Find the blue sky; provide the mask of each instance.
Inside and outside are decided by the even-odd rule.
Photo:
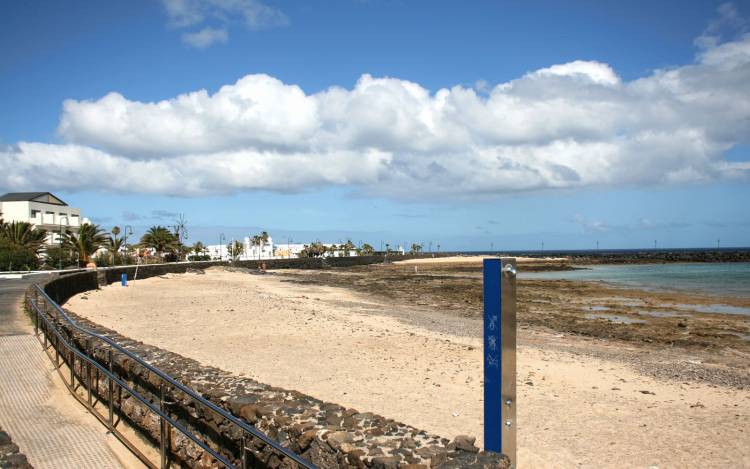
[[[280,241],[290,236],[296,241],[354,239],[372,243],[431,242],[446,249],[537,249],[544,241],[546,249],[609,247],[679,247],[750,245],[750,185],[750,110],[749,2],[534,2],[360,1],[290,2],[169,0],[114,2],[1,2],[0,16],[0,146],[0,191],[51,190],[104,226],[131,224],[138,231],[154,223],[172,224],[176,213],[186,214],[192,240],[213,243],[221,231],[230,238],[265,228]]]

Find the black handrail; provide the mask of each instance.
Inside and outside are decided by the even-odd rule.
[[[183,392],[192,399],[208,408],[284,455],[303,467],[310,469],[317,469],[315,465],[307,461],[269,437],[249,424],[241,420],[198,394],[192,389],[177,381],[159,369],[151,365],[135,354],[124,348],[111,339],[78,325],[38,284],[34,284],[35,289],[40,293],[47,303],[53,306],[59,315],[63,317],[70,326],[81,333],[104,342],[120,353],[130,358],[171,385]],[[69,347],[79,357],[91,363],[115,382],[163,418],[172,426],[187,436],[227,467],[234,468],[235,466],[213,450],[178,423],[146,401],[142,396],[128,387],[125,383],[96,361],[91,359],[74,347]],[[66,342],[57,329],[53,328],[57,336]],[[32,299],[32,303],[39,313],[38,305]],[[243,446],[243,461],[246,449]]]
[[[178,422],[172,419],[169,415],[158,408],[146,398],[132,388],[115,374],[111,372],[97,361],[89,357],[74,346],[70,344],[67,340],[45,315],[39,316],[51,330],[57,339],[61,340],[65,347],[77,356],[82,360],[93,365],[96,368],[105,376],[138,400],[159,416],[218,460],[228,467],[233,467],[232,463],[215,451]],[[31,304],[36,311],[37,315],[41,313],[40,308],[34,300],[30,300]]]

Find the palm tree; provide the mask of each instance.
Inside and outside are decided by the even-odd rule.
[[[268,241],[269,239],[269,235],[266,231],[262,231],[261,233],[253,237],[253,240],[257,242],[254,243],[259,247],[259,260],[262,255],[263,248]]]
[[[420,244],[413,243],[411,247],[411,253],[414,254],[418,253],[422,251],[422,245]]]
[[[112,235],[107,241],[106,247],[110,254],[112,260],[112,264],[115,265],[116,263],[116,257],[123,245],[125,240],[124,238],[117,238],[121,231],[118,226],[114,226],[111,230]]]
[[[345,256],[349,256],[351,252],[351,251],[355,250],[355,246],[353,242],[349,239],[348,239],[346,243],[341,246],[344,250],[344,254]]]
[[[101,247],[107,244],[108,239],[101,228],[95,224],[84,223],[79,228],[77,234],[67,229],[63,237],[63,245],[71,251],[78,253],[79,260],[79,264],[85,266],[90,260],[92,255]]]
[[[327,249],[319,240],[308,245],[305,245],[301,252],[299,253],[299,257],[319,257],[324,255]]]
[[[116,235],[108,238],[106,246],[111,256],[113,265],[116,265],[116,259],[124,243],[124,238],[118,238]]]
[[[165,252],[173,252],[178,246],[178,241],[175,235],[165,227],[159,225],[157,226],[152,226],[142,237],[140,241],[141,247],[150,248],[154,250],[159,257],[162,257]]]
[[[252,246],[256,246],[259,248],[258,251],[258,259],[260,259],[260,247],[263,241],[262,235],[254,235],[251,239],[251,244]]]
[[[206,247],[205,246],[201,241],[197,241],[193,246],[192,248],[193,252],[197,255],[201,255],[206,251]]]
[[[4,223],[0,218],[0,237],[4,238],[8,243],[18,248],[28,249],[37,254],[43,249],[47,235],[46,230],[33,227],[32,223],[18,221],[14,221],[9,223]]]
[[[240,240],[236,240],[226,246],[232,259],[232,261],[236,262],[244,252],[244,245]]]
[[[361,247],[359,254],[364,256],[368,256],[373,254],[374,252],[374,248],[370,244],[366,243]]]

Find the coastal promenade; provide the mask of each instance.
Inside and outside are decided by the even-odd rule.
[[[0,278],[0,424],[27,457],[30,464],[37,469],[47,468],[70,469],[141,467],[132,465],[130,455],[118,448],[119,442],[106,433],[106,429],[71,398],[56,372],[54,366],[45,355],[39,342],[35,337],[31,325],[23,313],[22,306],[24,292],[31,283],[43,277],[27,276],[23,278]]]

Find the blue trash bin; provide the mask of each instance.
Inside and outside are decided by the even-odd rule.
[[[121,276],[121,285],[123,286],[127,286],[127,275],[126,273],[122,273]]]

